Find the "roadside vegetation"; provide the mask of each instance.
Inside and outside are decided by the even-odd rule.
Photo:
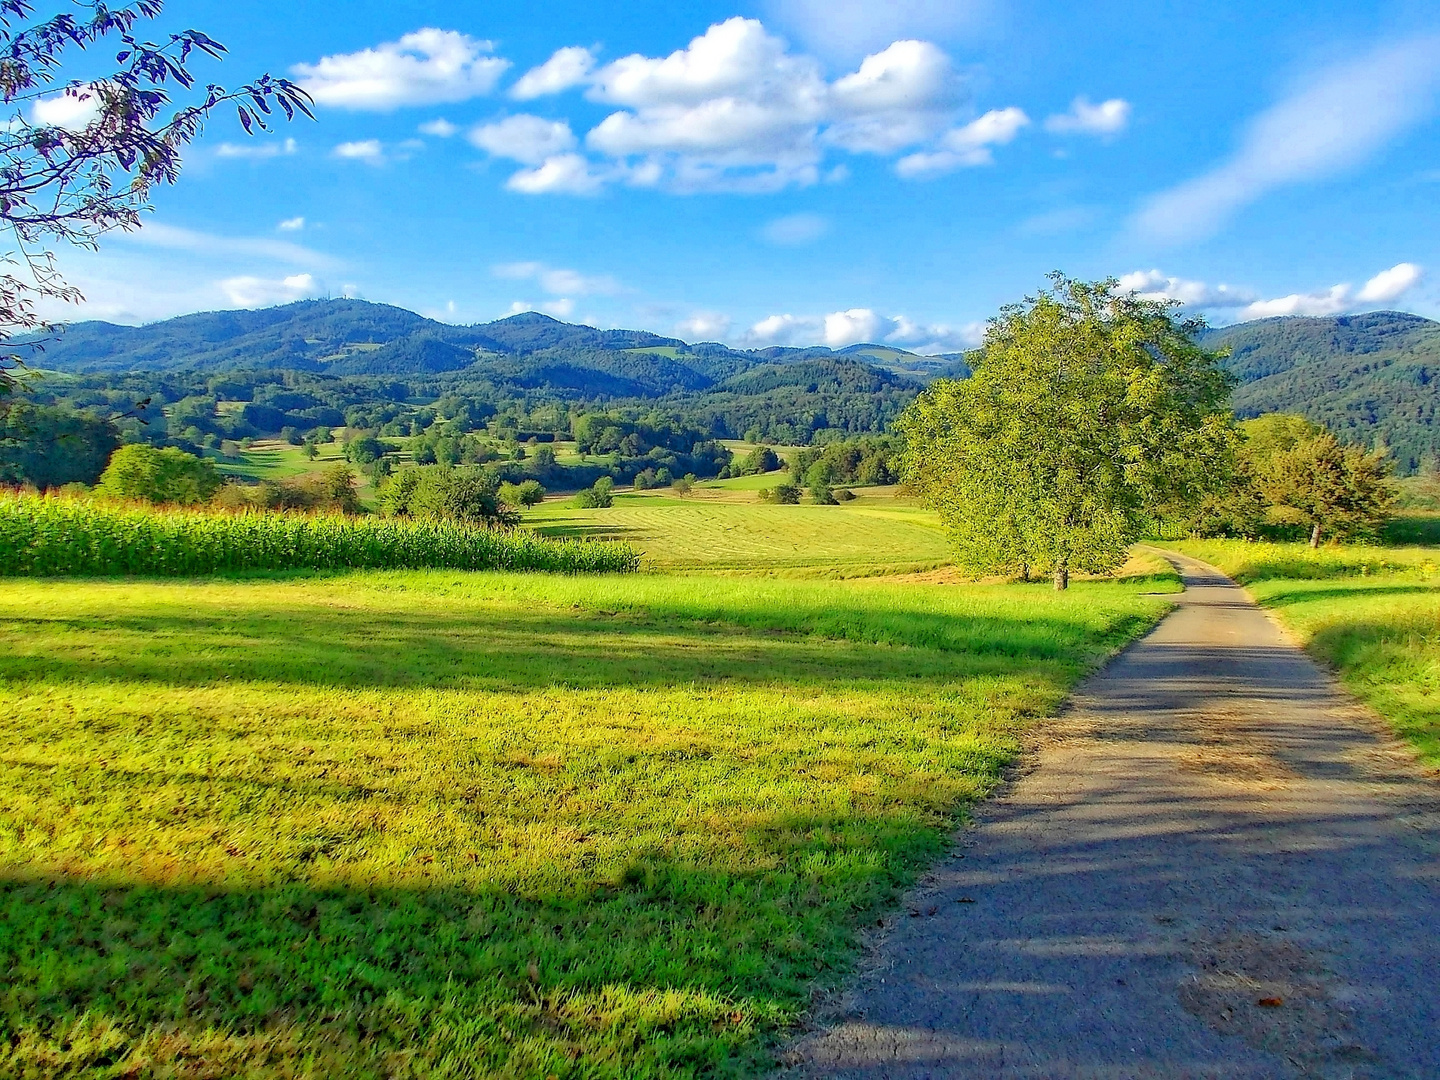
[[[1328,545],[1316,550],[1305,544],[1223,540],[1180,542],[1171,546],[1218,567],[1246,586],[1259,603],[1273,611],[1315,655],[1333,667],[1347,686],[1390,722],[1397,733],[1411,742],[1427,764],[1440,768],[1440,551],[1433,547],[1356,545]]]

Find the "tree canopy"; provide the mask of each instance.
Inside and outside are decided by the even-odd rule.
[[[1162,507],[1196,500],[1224,474],[1233,438],[1233,420],[1228,408],[1231,380],[1214,355],[1195,344],[1200,322],[1176,320],[1172,305],[1121,292],[1114,280],[1086,283],[1055,274],[1050,288],[1004,309],[990,324],[969,380],[937,380],[902,417],[898,426],[906,441],[901,471],[906,482],[940,513],[961,565],[976,573],[1052,573],[1057,588],[1066,588],[1071,571],[1108,572],[1124,563],[1128,549]]]

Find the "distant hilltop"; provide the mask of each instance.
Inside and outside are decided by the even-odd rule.
[[[274,308],[192,314],[136,328],[95,321],[74,323],[37,360],[38,367],[67,372],[114,373],[278,369],[346,376],[414,377],[464,370],[499,382],[563,391],[570,387],[613,397],[655,398],[674,393],[757,392],[781,383],[837,381],[864,395],[867,379],[896,392],[941,377],[964,377],[970,371],[963,354],[929,357],[881,344],[859,344],[836,350],[821,346],[741,350],[710,342],[694,343],[639,330],[601,330],[530,312],[470,327],[445,324],[394,306],[347,299],[301,301]],[[1427,455],[1440,456],[1440,323],[1406,313],[1378,312],[1350,316],[1273,318],[1205,331],[1203,344],[1230,352],[1227,364],[1240,380],[1234,404],[1242,417],[1279,410],[1303,413],[1353,442],[1389,445],[1403,471],[1413,471]]]

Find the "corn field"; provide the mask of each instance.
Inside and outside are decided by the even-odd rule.
[[[28,494],[0,494],[0,575],[23,576],[107,575],[190,576],[236,571],[307,569],[420,569],[505,570],[571,573],[622,573],[638,570],[639,556],[628,544],[543,538],[528,533],[495,531],[449,522],[265,513],[230,514],[128,507]]]

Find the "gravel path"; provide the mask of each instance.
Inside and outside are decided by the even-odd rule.
[[[1440,1077],[1440,788],[1231,582],[1206,565],[1174,555],[1188,586],[1174,614],[1084,686],[1029,759],[1028,771],[983,810],[945,864],[908,898],[908,909],[878,932],[856,989],[820,1014],[821,1027],[790,1047],[786,1077],[879,1078]]]

